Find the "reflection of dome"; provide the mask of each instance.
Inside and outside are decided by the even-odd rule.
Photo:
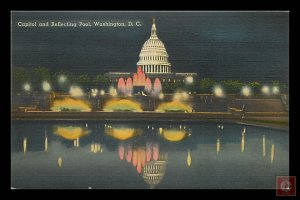
[[[142,70],[147,73],[170,73],[171,71],[171,65],[168,60],[168,54],[164,45],[162,41],[157,37],[156,30],[155,20],[153,18],[153,21],[150,38],[145,42],[140,53],[139,57],[139,61],[137,65],[142,67]]]
[[[153,189],[156,185],[160,183],[163,178],[165,174],[166,168],[166,163],[167,155],[165,154],[160,154],[159,157],[160,158],[156,161],[154,161],[154,160],[147,163],[143,169],[143,178],[146,183],[150,186],[150,189]]]

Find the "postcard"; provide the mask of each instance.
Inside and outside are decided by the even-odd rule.
[[[289,11],[116,11],[11,11],[11,78],[12,82],[11,131],[11,188],[18,189],[275,189],[280,189],[282,195],[294,194],[293,181],[289,173]]]

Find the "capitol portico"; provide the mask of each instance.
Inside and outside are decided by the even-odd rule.
[[[159,39],[155,22],[154,17],[151,29],[151,34],[149,39],[145,41],[140,52],[139,56],[139,60],[137,63],[137,68],[141,67],[142,71],[148,76],[146,77],[155,78],[160,78],[162,82],[171,82],[175,81],[184,82],[187,77],[196,77],[198,73],[174,73],[172,70],[172,66],[169,60],[169,55],[163,42]],[[122,78],[127,78],[133,76],[131,75],[136,72],[109,72],[105,75],[113,82],[117,82],[119,78],[124,77]]]

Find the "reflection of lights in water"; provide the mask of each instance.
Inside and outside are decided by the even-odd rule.
[[[43,91],[47,92],[51,90],[51,88],[50,84],[46,81],[45,80],[42,84]]]
[[[191,154],[190,150],[188,150],[187,161],[187,165],[190,166],[191,166],[192,160]]]
[[[72,97],[82,97],[84,94],[81,88],[77,86],[71,86],[69,92]]]
[[[244,137],[245,133],[243,131],[242,135],[241,146],[241,152],[244,152],[245,146],[245,138]]]
[[[165,129],[161,128],[163,129],[159,130],[161,135],[167,140],[171,142],[177,142],[181,141],[186,138],[187,134],[188,135],[186,130],[182,129]]]
[[[218,85],[214,87],[213,91],[215,96],[220,97],[224,97],[225,96],[223,90],[221,86]]]
[[[265,135],[263,135],[263,144],[262,142],[263,150],[263,157],[265,157],[266,153],[266,148],[265,139]]]
[[[141,132],[141,130],[140,129],[128,128],[125,127],[113,128],[110,125],[110,128],[106,128],[104,133],[116,139],[121,140],[127,140],[140,134]]]
[[[89,102],[79,99],[67,98],[66,98],[59,100],[55,100],[51,108],[52,111],[60,112],[61,111],[81,111],[85,112],[87,111],[91,111],[91,106]]]
[[[91,131],[85,128],[74,126],[76,127],[70,126],[56,126],[58,127],[54,127],[54,133],[59,136],[63,137],[64,139],[71,140],[77,140],[76,143],[80,142],[79,141],[79,138],[88,135],[90,132]],[[75,145],[78,146],[78,144]]]
[[[268,95],[270,94],[270,90],[269,86],[266,86],[266,85],[261,88],[263,89],[261,89],[263,94]]]
[[[107,101],[103,108],[103,110],[107,112],[120,111],[124,111],[139,112],[143,111],[140,103],[132,100],[124,99],[119,100],[117,99],[114,99]]]
[[[76,141],[76,147],[79,147],[79,138],[77,138]]]
[[[60,75],[58,78],[59,83],[64,83],[66,80],[66,76],[64,75]]]
[[[58,160],[58,166],[61,167],[62,165],[62,157],[59,157]]]
[[[48,139],[46,135],[45,140],[45,152],[47,152],[48,148]]]
[[[278,94],[279,92],[279,87],[275,86],[272,88],[272,93],[274,94]]]
[[[217,138],[217,144],[216,146],[217,152],[218,155],[220,151],[220,140],[221,139]]]
[[[23,148],[24,154],[26,154],[27,148],[27,138],[24,138],[23,141]]]
[[[275,149],[274,143],[273,145],[272,143],[271,150],[271,163],[272,163],[274,159]]]
[[[102,152],[102,148],[101,148],[100,144],[96,143],[92,143],[91,146],[90,150],[93,154],[94,153]]]
[[[246,132],[246,128],[244,128],[243,131],[244,134]]]
[[[247,97],[251,95],[251,88],[247,86],[243,86],[245,87],[242,87],[242,95],[246,96]]]
[[[192,76],[187,76],[185,79],[185,83],[188,84],[192,84],[194,80]]]
[[[31,87],[29,83],[25,83],[23,86],[23,89],[26,91],[30,91],[31,89]]]
[[[173,101],[171,102],[161,103],[155,111],[158,112],[181,112],[190,113],[192,112],[192,108],[188,105],[178,101]]]

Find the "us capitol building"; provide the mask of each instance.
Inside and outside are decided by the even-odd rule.
[[[176,73],[172,72],[172,66],[169,60],[169,56],[166,50],[164,43],[158,38],[157,31],[155,23],[155,19],[153,17],[153,22],[151,30],[151,35],[149,39],[144,43],[139,56],[139,60],[137,63],[137,67],[140,66],[147,76],[151,78],[160,78],[162,82],[168,81],[169,82],[184,82],[186,78],[190,76],[192,77],[196,77],[198,73]],[[125,78],[132,77],[133,72],[109,72],[105,74],[112,82],[117,82],[118,78]]]

